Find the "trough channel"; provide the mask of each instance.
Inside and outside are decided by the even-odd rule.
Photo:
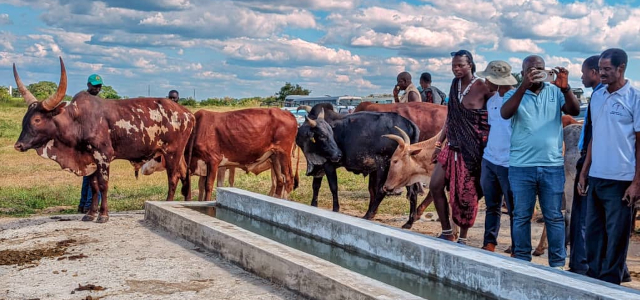
[[[326,242],[315,239],[295,231],[287,229],[220,207],[213,204],[202,206],[185,206],[191,209],[237,226],[287,246],[307,253],[368,277],[390,285],[420,297],[431,300],[485,300],[494,299],[467,290],[462,287],[451,287],[426,276],[420,275],[411,270],[399,268],[387,263],[382,262],[373,257],[345,249],[336,245],[332,245]]]
[[[278,199],[234,188],[218,188],[217,202],[145,202],[145,218],[182,237],[239,265],[243,268],[313,299],[511,299],[640,299],[640,292],[575,274],[525,262],[485,251],[440,240],[435,238],[290,201]]]

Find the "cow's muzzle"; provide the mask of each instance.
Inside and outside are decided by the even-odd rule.
[[[23,152],[27,151],[27,149],[23,143],[19,142],[18,142],[14,144],[14,149],[18,151]]]
[[[341,153],[337,153],[337,154],[331,156],[330,160],[335,163],[340,161],[342,157],[342,154]]]

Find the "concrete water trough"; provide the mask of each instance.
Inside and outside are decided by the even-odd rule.
[[[473,248],[439,240],[435,238],[294,202],[274,198],[234,188],[218,188],[216,202],[145,202],[145,217],[163,228],[221,256],[260,276],[269,279],[312,299],[490,299],[640,299],[640,292],[571,273],[529,263]]]

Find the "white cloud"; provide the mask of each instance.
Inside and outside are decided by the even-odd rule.
[[[544,50],[538,46],[535,42],[530,39],[517,39],[505,38],[500,41],[501,45],[501,48],[507,51],[511,52],[534,53],[538,54],[544,52]]]
[[[0,14],[0,25],[8,25],[13,24],[12,20],[10,19],[8,14]]]

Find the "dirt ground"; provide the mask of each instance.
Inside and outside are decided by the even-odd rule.
[[[19,219],[0,217],[0,299],[222,299],[302,299],[294,293],[251,274],[183,240],[154,227],[144,221],[142,212],[113,214],[108,224],[99,224],[79,221],[80,215],[48,216]],[[634,234],[627,261],[634,280],[623,285],[640,290],[640,237]],[[428,213],[414,225],[414,231],[433,236],[439,232],[440,226],[433,213]],[[484,212],[480,210],[476,223],[469,233],[469,246],[481,247],[484,224]],[[497,252],[508,256],[504,251],[509,243],[508,230],[508,219],[506,215],[502,218],[502,225]],[[379,215],[374,221],[398,227],[407,221],[405,216]],[[536,244],[542,230],[542,224],[533,223],[532,228],[532,238]],[[540,257],[534,257],[534,262],[547,265],[546,253]],[[360,212],[347,211],[343,213],[360,217]]]
[[[0,219],[0,295],[0,299],[196,299],[303,299],[294,293],[251,274],[211,254],[201,250],[192,244],[147,224],[143,219],[143,213],[113,214],[108,224],[101,224],[79,221],[80,215],[69,215],[58,217],[39,217],[24,219]]]

